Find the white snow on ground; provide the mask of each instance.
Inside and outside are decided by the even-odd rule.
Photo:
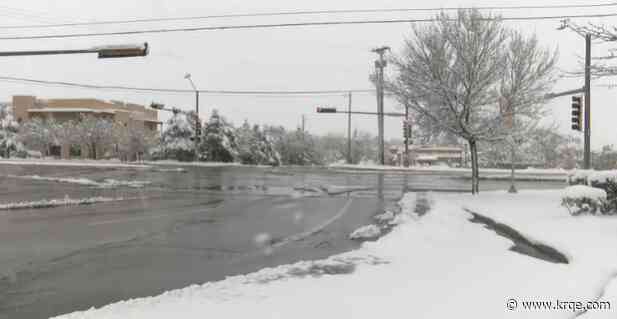
[[[577,314],[569,310],[524,310],[524,301],[592,301],[598,298],[614,298],[613,287],[602,297],[604,289],[617,270],[617,218],[589,216],[572,217],[560,204],[561,190],[549,191],[522,191],[518,194],[484,193],[476,197],[465,194],[431,194],[432,210],[422,217],[413,216],[415,194],[407,194],[401,202],[402,212],[399,216],[407,216],[402,223],[376,242],[365,242],[360,249],[319,261],[299,263],[264,269],[256,273],[231,277],[224,280],[167,292],[159,296],[125,301],[98,309],[61,316],[62,319],[167,318],[189,319],[194,318],[404,318],[572,318]],[[472,210],[511,226],[529,239],[550,245],[568,256],[570,264],[555,264],[510,251],[511,241],[480,225],[469,222],[470,215],[462,207]],[[514,298],[518,306],[515,310],[508,310],[505,303]],[[608,317],[616,318],[615,303]],[[587,316],[607,314],[590,311]]]
[[[605,190],[597,188],[587,186],[583,185],[576,185],[570,186],[565,188],[562,195],[563,198],[582,198],[584,197],[592,199],[604,200],[607,198],[607,194]]]
[[[386,222],[390,221],[394,219],[395,215],[392,211],[385,211],[384,213],[374,216],[373,218],[379,222]]]
[[[52,166],[65,166],[88,167],[107,167],[126,168],[147,169],[151,167],[147,165],[122,163],[118,160],[74,160],[76,159],[68,160],[46,159],[0,159],[0,165],[29,165]]]
[[[372,225],[369,225],[363,226],[357,229],[349,235],[349,238],[353,240],[364,239],[368,239],[377,238],[381,233],[381,232],[380,228],[376,225],[370,224]]]
[[[141,188],[151,183],[150,181],[129,181],[110,179],[106,179],[101,182],[99,182],[85,178],[80,178],[66,177],[62,178],[56,177],[47,177],[35,175],[28,175],[22,176],[12,175],[8,175],[9,178],[25,179],[45,181],[61,183],[75,184],[87,186],[91,186],[103,188],[109,188],[125,186],[126,187]]]
[[[128,200],[130,198],[117,197],[113,198],[105,197],[94,197],[78,199],[71,199],[68,196],[62,199],[45,199],[37,201],[26,201],[0,204],[0,210],[13,210],[20,209],[41,208],[45,208],[63,206],[90,205],[91,204],[118,201]]]
[[[333,164],[328,167],[335,169],[347,169],[357,171],[399,171],[422,172],[454,172],[471,174],[471,169],[467,168],[456,168],[445,166],[413,166],[408,168],[397,166],[365,165],[341,164]],[[568,171],[561,169],[539,169],[530,168],[515,170],[515,179],[521,179],[565,181],[568,175]],[[509,179],[511,173],[509,169],[480,168],[480,177],[486,179]]]

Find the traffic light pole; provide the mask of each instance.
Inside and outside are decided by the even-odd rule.
[[[590,93],[591,71],[591,34],[586,34],[585,39],[586,46],[585,63],[585,75],[584,98],[584,165],[584,169],[590,169],[591,167],[590,136],[591,138],[590,127]]]
[[[411,137],[406,135],[404,140],[405,144],[404,163],[404,167],[409,167],[410,163],[409,162],[409,141]],[[409,120],[409,108],[406,104],[405,109],[405,124],[403,125],[410,125]]]
[[[348,164],[352,164],[352,156],[351,149],[352,151],[351,142],[351,116],[352,98],[352,94],[350,91],[348,94],[348,113],[347,134],[347,162]]]

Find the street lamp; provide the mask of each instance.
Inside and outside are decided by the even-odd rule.
[[[53,55],[82,54],[88,54],[97,53],[99,59],[110,58],[143,57],[149,55],[149,46],[147,42],[140,45],[116,45],[100,46],[87,49],[67,50],[44,50],[22,51],[10,51],[0,52],[0,57],[21,56]]]
[[[189,81],[192,87],[195,92],[196,102],[196,113],[195,134],[195,161],[199,160],[198,159],[198,148],[201,132],[201,128],[199,116],[199,91],[193,81],[190,73],[186,73],[184,77],[186,79]]]

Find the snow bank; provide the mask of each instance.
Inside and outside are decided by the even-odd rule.
[[[168,165],[183,166],[206,167],[216,167],[239,166],[243,166],[242,164],[233,162],[185,162],[173,160],[162,160],[158,161],[147,161],[144,163],[151,165]]]
[[[37,201],[27,201],[8,203],[4,204],[0,204],[0,210],[14,210],[21,209],[42,208],[46,208],[64,206],[91,205],[90,204],[110,202],[128,200],[128,198],[118,197],[113,198],[105,197],[94,197],[78,199],[72,199],[67,196],[62,199],[45,199]]]
[[[67,177],[63,178],[55,177],[47,177],[36,175],[25,175],[23,176],[11,175],[6,176],[10,178],[24,179],[45,181],[61,183],[76,184],[80,185],[97,187],[102,188],[111,188],[124,186],[127,187],[137,188],[141,188],[151,183],[150,181],[129,181],[110,179],[106,179],[101,182],[96,181],[84,178],[79,178]]]
[[[29,165],[52,166],[65,166],[88,167],[105,167],[126,168],[147,169],[151,167],[147,165],[131,164],[123,163],[119,161],[113,160],[66,160],[44,159],[9,159],[11,160],[0,159],[0,165]]]
[[[380,228],[376,225],[370,224],[372,225],[369,225],[363,226],[357,229],[349,235],[349,238],[353,240],[372,239],[377,238],[381,233],[381,232]]]
[[[584,197],[597,200],[606,200],[607,196],[607,192],[602,189],[592,187],[583,185],[576,185],[570,186],[565,188],[562,194],[562,198],[584,198]]]
[[[606,170],[602,171],[588,170],[575,170],[568,175],[569,180],[572,181],[580,180],[589,185],[592,183],[604,183],[608,181],[613,181],[613,182],[617,181],[617,170]]]
[[[594,301],[617,270],[617,231],[617,218],[585,216],[573,218],[559,204],[561,191],[522,191],[515,195],[503,193],[484,193],[479,196],[463,194],[432,194],[432,210],[421,217],[414,217],[415,194],[406,194],[400,203],[402,211],[398,216],[408,216],[405,221],[377,241],[364,243],[360,249],[320,261],[304,262],[267,269],[248,275],[230,277],[224,280],[167,292],[159,296],[125,301],[104,307],[58,317],[63,319],[176,318],[188,319],[197,318],[357,318],[361,319],[410,317],[418,318],[572,318],[575,314],[569,310],[550,310],[538,311],[524,310],[520,305],[526,301]],[[463,207],[508,225],[533,241],[544,243],[568,255],[570,264],[555,264],[511,251],[512,242],[481,225],[469,222],[471,215],[464,211]],[[518,302],[519,308],[510,311],[505,305],[511,298]],[[610,312],[608,317],[615,318],[615,312]],[[612,284],[607,291],[613,292]]]

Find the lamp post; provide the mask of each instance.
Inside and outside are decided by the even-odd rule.
[[[198,161],[199,156],[198,155],[198,149],[200,138],[201,132],[201,128],[199,114],[199,91],[193,81],[190,73],[186,73],[184,77],[186,79],[190,82],[191,86],[195,92],[195,96],[196,102],[195,101],[196,108],[195,139],[194,137],[195,147],[195,161]]]

